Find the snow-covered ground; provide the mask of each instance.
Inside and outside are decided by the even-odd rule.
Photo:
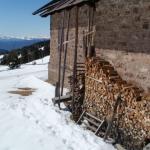
[[[0,66],[0,150],[114,150],[113,146],[105,143],[104,144],[103,140],[97,137],[91,132],[86,130],[82,127],[77,125],[72,121],[70,119],[70,112],[61,111],[56,107],[52,103],[51,98],[54,97],[54,87],[48,83],[44,82],[47,78],[47,70],[49,57],[45,57],[43,61],[45,64],[41,65],[42,60],[38,60],[36,65],[30,65],[33,63],[22,65],[20,69],[10,70],[5,66]],[[24,96],[12,94],[8,93],[8,91],[14,91],[19,89],[17,88],[30,88],[37,89],[29,96]]]
[[[20,66],[22,67],[17,69],[11,70],[10,71],[8,66],[0,66],[0,80],[7,78],[7,79],[10,78],[23,77],[23,76],[25,77],[29,75],[34,75],[39,78],[44,80],[45,78],[45,81],[48,77],[48,68],[49,56],[45,57],[43,60],[41,59],[35,61],[36,63],[36,65],[32,65],[33,63],[33,62],[22,65]]]
[[[3,59],[4,55],[0,55],[0,64],[2,60]]]
[[[2,59],[4,56],[5,55],[0,55],[0,59]]]

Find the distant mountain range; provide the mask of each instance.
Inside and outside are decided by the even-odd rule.
[[[0,49],[0,55],[7,54],[9,51],[8,50]]]
[[[26,37],[20,38],[5,36],[0,36],[0,51],[6,50],[10,51],[14,49],[21,48],[25,46],[27,46],[38,42],[47,40],[47,38],[30,38]]]

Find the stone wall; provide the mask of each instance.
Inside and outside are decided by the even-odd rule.
[[[150,1],[146,0],[134,0],[130,1],[124,0],[102,0],[96,3],[96,9],[95,20],[96,30],[95,43],[97,56],[98,55],[110,62],[124,79],[136,84],[140,87],[144,88],[146,91],[150,91],[150,29]],[[51,62],[49,66],[49,79],[51,83],[55,83],[57,79],[58,61],[58,47],[57,49],[58,41],[58,36],[60,21],[61,16],[62,18],[62,12],[53,14],[51,20]],[[78,55],[80,60],[84,61],[83,56],[83,30],[86,30],[88,25],[88,5],[80,6],[79,13],[79,38]],[[69,44],[67,60],[67,69],[69,75],[71,73],[70,69],[72,69],[74,50],[74,42],[70,43]],[[75,32],[74,26],[75,24],[75,20],[74,7],[71,12],[71,25],[69,33],[69,39],[74,38]],[[67,24],[65,21],[65,28]]]
[[[125,80],[129,80],[134,83],[148,91],[150,90],[150,32],[150,1],[144,0],[133,0],[129,1],[123,0],[102,0],[98,2],[96,10],[97,15],[96,16],[96,29],[97,31],[96,36],[96,40],[97,53],[102,56],[107,60],[111,62],[120,74]]]

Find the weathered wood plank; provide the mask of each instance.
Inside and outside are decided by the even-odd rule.
[[[99,126],[99,123],[94,122],[94,120],[90,120],[92,119],[85,117],[87,116],[84,116],[82,117],[90,123],[97,127]]]
[[[72,93],[72,110],[74,120],[76,117],[75,116],[77,115],[74,115],[78,112],[75,112],[75,93],[74,92],[76,81],[77,75],[76,77],[77,73],[77,67],[76,69],[77,65],[77,58],[78,44],[78,23],[79,19],[78,21],[79,13],[79,9],[77,5],[75,8],[75,43],[74,58],[73,73],[73,81],[72,90],[73,88]]]
[[[64,34],[64,30],[65,16],[65,10],[62,15],[61,30],[61,31],[60,35],[57,36],[60,36],[60,41],[58,42],[61,42],[57,44],[59,45],[58,48],[58,52],[59,56],[58,63],[59,64],[58,71],[58,81],[59,95],[59,101],[60,99],[61,94],[60,96],[61,93],[60,92],[61,88],[60,90],[61,82],[61,66],[62,52],[63,45],[62,45],[64,38],[63,39]],[[58,102],[59,109],[61,109],[60,106],[60,102]]]
[[[93,126],[87,125],[87,128],[93,131],[94,132],[96,132],[97,128]]]
[[[100,129],[104,123],[104,119],[99,125],[95,133],[96,136],[98,133],[99,133]]]
[[[56,104],[64,102],[71,101],[72,100],[72,96],[68,94],[68,95],[57,97],[53,98],[52,100],[54,104]]]
[[[83,111],[80,117],[77,122],[78,125],[81,121],[86,111]]]
[[[99,122],[101,122],[103,121],[94,116],[88,113],[86,113],[86,115],[94,119]]]
[[[68,49],[68,44],[65,45],[64,56],[64,60],[63,69],[62,80],[61,93],[61,97],[63,95],[64,83],[65,78],[66,66],[67,53]],[[70,21],[70,14],[71,16],[70,12],[71,13],[69,9],[68,13],[68,17],[67,26],[66,41],[69,39],[69,35]]]

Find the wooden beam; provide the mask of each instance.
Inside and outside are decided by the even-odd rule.
[[[65,12],[64,10],[62,17],[61,31],[60,36],[60,44],[58,48],[59,58],[59,62],[58,75],[58,81],[59,95],[59,101],[60,99],[61,94],[60,96],[60,90],[61,76],[61,61],[62,55],[61,57],[62,51],[63,38],[64,34],[63,35],[64,31],[64,24],[65,20],[64,22],[65,18]],[[59,108],[62,109],[60,107],[60,103],[58,103]]]
[[[97,128],[93,126],[87,125],[87,128],[92,131],[95,132],[96,132]]]
[[[88,5],[88,32],[92,31],[91,30],[91,7],[92,6]],[[88,56],[89,54],[91,44],[90,35],[87,35],[87,40],[88,52]]]
[[[105,121],[103,120],[98,127],[95,133],[96,136],[99,132],[101,128]]]
[[[74,108],[74,106],[75,96],[74,98],[75,94],[74,92],[76,79],[77,70],[76,72],[77,68],[76,69],[77,61],[77,56],[78,42],[78,6],[76,6],[75,9],[75,46],[74,55],[74,59],[73,74],[73,88],[72,92],[73,90],[72,96],[73,94],[72,101],[72,109],[73,115],[75,110]]]
[[[94,119],[99,122],[101,122],[103,121],[94,116],[88,113],[86,113],[86,115]]]
[[[60,98],[58,97],[53,98],[52,100],[54,104],[54,105],[59,103],[71,101],[72,100],[72,96],[68,94],[69,95],[61,96]]]
[[[58,82],[56,82],[55,93],[55,97],[58,97],[60,95],[59,93],[59,89],[58,85],[59,87]]]
[[[86,36],[84,36],[85,32],[84,30],[83,33],[83,52],[84,60],[87,56],[87,43]]]
[[[64,81],[65,77],[66,65],[67,53],[68,47],[68,43],[66,43],[64,53],[64,65],[63,69],[62,82],[61,93],[61,97],[63,95]],[[68,41],[69,35],[70,21],[70,11],[71,11],[70,9],[68,13],[68,17],[67,30],[66,37],[66,41]]]
[[[106,120],[108,124],[104,137],[104,140],[107,140],[107,138],[110,132],[111,128],[113,124],[114,119],[117,111],[117,109],[120,104],[122,100],[121,98],[121,94],[118,95],[120,96],[118,96],[116,101],[115,104],[112,115],[110,119],[111,120]]]
[[[83,117],[86,112],[85,110],[84,110],[81,115],[77,122],[77,124],[79,124],[83,118]]]
[[[83,116],[84,120],[86,120],[90,123],[98,128],[99,127],[99,123],[94,122],[94,120],[85,116]]]

